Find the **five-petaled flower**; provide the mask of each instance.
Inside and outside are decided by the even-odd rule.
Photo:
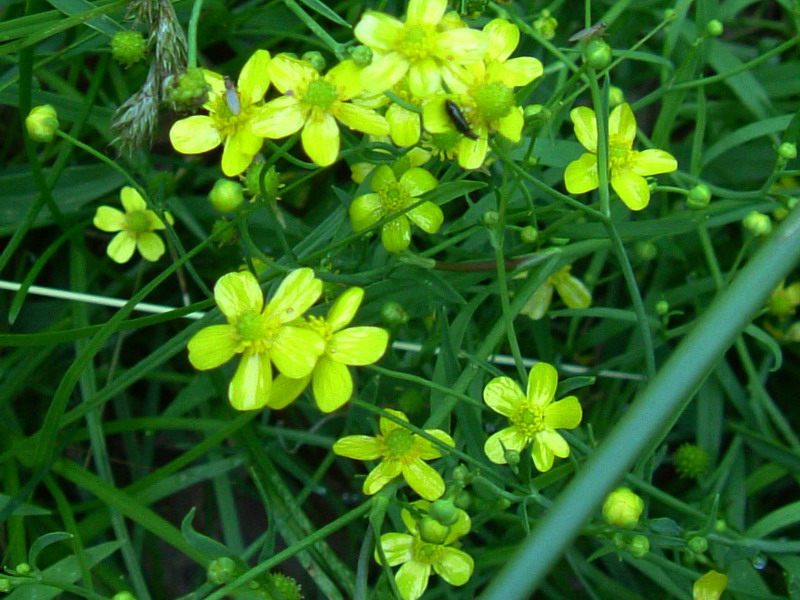
[[[325,343],[318,333],[293,322],[300,318],[317,300],[322,292],[322,281],[315,278],[311,268],[301,268],[293,271],[283,280],[271,300],[264,307],[264,296],[256,278],[249,271],[228,273],[218,280],[214,289],[214,299],[227,320],[227,324],[209,326],[196,333],[188,342],[189,358],[192,365],[199,370],[210,370],[223,364],[240,352],[242,357],[228,390],[229,400],[236,410],[252,410],[264,407],[269,402],[272,385],[272,364],[280,373],[292,378],[306,377],[311,371],[325,348]]]
[[[154,211],[148,209],[143,198],[134,188],[126,186],[121,189],[120,197],[125,213],[113,207],[103,206],[98,207],[93,220],[95,227],[106,232],[118,232],[107,246],[107,254],[114,261],[121,264],[129,260],[137,248],[144,259],[156,262],[165,252],[165,246],[160,236],[153,231],[165,229],[165,225]],[[165,213],[167,219],[171,224],[170,215]]]
[[[395,575],[395,581],[403,600],[417,600],[425,591],[433,571],[451,585],[460,586],[468,582],[474,570],[474,562],[471,556],[458,548],[458,539],[468,533],[471,527],[469,516],[462,509],[457,509],[457,520],[450,527],[445,537],[437,543],[425,540],[420,531],[419,523],[406,508],[401,513],[401,518],[410,533],[386,533],[381,536],[380,543],[388,566],[402,565]],[[418,510],[427,511],[429,503],[425,501],[417,501],[411,504]],[[380,563],[380,555],[376,549],[375,560]]]
[[[336,161],[340,147],[340,134],[337,120],[355,130],[374,135],[388,135],[389,126],[385,118],[369,108],[355,104],[349,101],[362,92],[360,69],[352,60],[344,60],[323,76],[309,62],[284,55],[277,55],[268,66],[273,85],[284,95],[267,103],[253,124],[252,131],[258,135],[270,138],[282,138],[293,134],[302,129],[301,138],[303,148],[312,161],[321,166],[328,166]]]
[[[376,436],[356,435],[343,437],[333,445],[333,453],[357,460],[382,460],[369,474],[363,484],[363,492],[368,495],[376,494],[388,483],[401,474],[412,489],[424,498],[432,501],[438,498],[444,493],[445,487],[442,477],[431,467],[424,462],[443,456],[439,447],[423,437],[413,433],[405,427],[385,417],[380,417],[379,422],[380,434]],[[455,446],[453,439],[443,431],[434,429],[424,431],[448,446]],[[408,422],[406,415],[399,411],[385,409],[385,411],[404,421]]]
[[[276,409],[283,408],[295,399],[311,380],[314,397],[320,410],[327,413],[338,409],[350,399],[353,391],[353,381],[347,365],[362,366],[376,362],[385,352],[389,338],[387,330],[378,327],[364,326],[345,328],[353,319],[363,299],[364,289],[357,287],[347,289],[333,304],[325,317],[308,316],[304,325],[319,334],[325,343],[325,351],[318,359],[312,374],[299,379],[291,379],[281,375],[276,379],[269,406]]]
[[[261,103],[270,83],[268,69],[270,54],[265,50],[257,50],[245,64],[241,72],[235,89],[219,74],[204,70],[206,82],[211,86],[208,100],[204,106],[208,111],[209,115],[196,115],[177,121],[170,130],[170,140],[177,151],[186,154],[199,154],[215,148],[224,142],[224,147],[221,165],[223,173],[228,176],[238,175],[248,167],[262,146],[263,138],[252,131],[252,124],[263,108]]]
[[[419,196],[437,187],[438,182],[434,176],[423,168],[413,167],[407,170],[398,178],[392,168],[386,165],[380,165],[372,172],[371,187],[373,192],[356,197],[351,204],[349,211],[352,228],[357,232],[368,228],[386,217],[404,210],[417,203]],[[388,252],[401,252],[409,246],[411,239],[410,220],[428,233],[435,233],[441,225],[444,218],[441,208],[431,201],[426,201],[384,223],[381,228],[381,240]]]
[[[443,23],[448,0],[409,0],[405,23],[388,14],[372,11],[366,12],[355,28],[354,35],[362,43],[372,49],[375,54],[372,63],[363,70],[363,81],[367,91],[381,91],[392,88],[404,75],[408,74],[408,86],[413,96],[428,97],[442,90],[442,79],[449,83],[451,79],[451,68],[455,65],[468,64],[482,60],[487,50],[487,40],[483,32],[465,27],[449,27]]]
[[[623,103],[613,109],[609,116],[608,129],[608,158],[611,186],[625,204],[632,210],[641,210],[649,204],[650,192],[646,176],[672,172],[677,169],[677,160],[665,150],[651,149],[640,151],[631,150],[637,130],[635,117],[628,103]],[[578,159],[570,163],[565,170],[564,179],[567,190],[572,194],[580,194],[596,189],[599,185],[597,147],[597,125],[595,112],[587,107],[576,107],[570,113],[578,140],[589,152],[585,153]]]
[[[578,398],[573,395],[553,403],[558,381],[557,371],[550,364],[539,362],[532,367],[528,378],[527,395],[523,394],[518,384],[508,377],[498,377],[491,380],[484,389],[484,400],[490,408],[509,419],[510,425],[489,437],[483,448],[487,456],[495,464],[507,464],[505,450],[521,451],[533,441],[532,456],[535,467],[540,471],[547,471],[553,466],[554,456],[566,458],[571,450],[567,442],[555,429],[572,429],[578,426],[582,417],[582,410]]]

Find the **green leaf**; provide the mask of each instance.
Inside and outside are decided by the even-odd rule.
[[[783,360],[783,356],[781,348],[775,339],[775,338],[759,327],[753,324],[749,324],[743,331],[760,342],[773,354],[774,364],[770,370],[772,372],[778,371],[781,367]]]
[[[746,125],[719,139],[715,144],[704,150],[702,163],[704,167],[710,163],[715,159],[728,151],[737,149],[744,144],[755,139],[782,132],[788,127],[793,115],[782,115],[782,116],[770,118]]]
[[[68,16],[75,16],[97,8],[96,6],[87,0],[47,0],[52,6]],[[86,21],[86,25],[110,37],[123,28],[106,14],[102,16]]]
[[[299,0],[309,8],[331,21],[349,29],[353,27],[329,7],[318,0]]]
[[[37,563],[39,555],[46,547],[59,542],[73,538],[72,534],[65,532],[52,532],[43,535],[36,539],[32,544],[29,551],[28,560],[29,564],[35,569],[37,569]]]
[[[748,537],[762,538],[771,534],[777,531],[794,525],[800,521],[800,500],[777,509],[767,515],[758,521],[748,529],[745,533]]]
[[[196,506],[192,508],[183,520],[181,526],[181,532],[186,542],[196,550],[202,553],[212,559],[224,557],[239,559],[236,555],[224,545],[217,541],[194,530],[192,526],[192,522],[196,511]]]
[[[11,514],[17,516],[42,516],[51,514],[51,511],[48,510],[35,505],[24,503],[20,503]],[[11,500],[12,497],[5,494],[0,494],[0,514]]]

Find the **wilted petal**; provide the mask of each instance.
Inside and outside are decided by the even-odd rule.
[[[309,329],[287,325],[283,325],[274,338],[271,354],[272,361],[280,372],[291,378],[300,378],[309,375],[315,367],[318,357],[324,352],[325,342],[317,333]]]
[[[384,353],[388,344],[389,334],[385,329],[367,326],[362,326],[345,329],[335,334],[329,342],[326,352],[329,359],[345,365],[361,366],[375,363]]]
[[[175,122],[170,130],[170,140],[176,151],[185,154],[196,154],[205,152],[218,146],[222,141],[222,137],[214,125],[214,121],[207,115],[196,115]]]
[[[381,451],[381,446],[377,438],[364,435],[350,435],[342,438],[335,442],[332,448],[333,452],[338,455],[357,460],[361,460],[365,461],[378,459],[382,456]]]
[[[402,468],[400,463],[395,460],[384,460],[374,469],[370,472],[364,481],[362,489],[363,493],[367,495],[371,495],[378,492],[388,483],[400,475]]]
[[[552,300],[554,286],[548,283],[546,283],[537,288],[520,312],[527,315],[533,320],[539,320],[546,314]]]
[[[216,282],[214,289],[215,300],[222,313],[231,320],[249,311],[260,313],[263,307],[263,293],[255,276],[248,271],[227,273]]]
[[[565,185],[569,193],[574,194],[581,194],[595,189],[599,186],[597,163],[597,155],[589,153],[584,153],[580,158],[570,163],[567,167],[564,174],[564,179]]]
[[[506,417],[512,414],[515,409],[520,403],[525,401],[525,397],[521,389],[517,383],[508,377],[498,377],[493,379],[485,386],[483,394],[484,402],[494,411]]]
[[[460,550],[451,547],[447,547],[443,549],[441,557],[433,566],[435,572],[451,585],[456,586],[464,585],[470,579],[474,569],[474,562],[471,556]]]
[[[272,378],[271,364],[268,355],[260,353],[245,352],[229,385],[228,393],[231,404],[234,409],[242,411],[254,410],[262,408],[267,404],[270,397]]]
[[[582,408],[576,396],[570,396],[556,402],[552,403],[546,407],[544,412],[545,418],[545,426],[554,429],[572,429],[576,427],[580,424],[582,417]]]
[[[312,376],[312,386],[315,400],[318,407],[322,412],[328,413],[338,409],[351,398],[353,389],[353,380],[346,365],[333,361],[323,354],[318,360]]]
[[[611,186],[628,208],[635,211],[644,209],[649,204],[650,196],[650,191],[647,181],[642,177],[630,171],[612,171],[611,178]]]
[[[514,450],[519,452],[529,443],[530,439],[519,431],[518,427],[512,426],[503,429],[490,436],[485,443],[484,447],[484,451],[490,461],[496,464],[507,464],[505,456],[505,450]]]

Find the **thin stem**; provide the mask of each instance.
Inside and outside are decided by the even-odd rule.
[[[187,64],[188,68],[197,68],[197,34],[200,15],[202,8],[203,0],[195,0],[193,5],[188,28],[188,53]]]

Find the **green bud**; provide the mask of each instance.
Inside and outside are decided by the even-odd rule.
[[[511,503],[509,499],[502,497],[500,497],[495,500],[494,504],[494,508],[500,511],[504,511],[510,507]]]
[[[714,528],[715,532],[720,533],[724,533],[727,529],[728,527],[726,521],[723,519],[717,519],[714,524]]]
[[[704,449],[696,445],[688,443],[683,443],[676,451],[674,455],[675,466],[676,470],[681,477],[688,478],[696,478],[706,473],[710,465],[711,459],[709,453]]]
[[[0,592],[6,593],[11,591],[12,587],[12,582],[8,579],[4,577],[0,577]]]
[[[168,99],[176,105],[179,109],[186,110],[190,110],[195,109],[203,105],[208,99],[208,94],[211,89],[210,84],[206,81],[203,69],[198,67],[186,69],[187,70],[171,81],[168,90]]]
[[[625,102],[624,93],[622,89],[616,86],[611,86],[609,92],[609,104],[611,108],[615,107]]]
[[[469,468],[463,464],[458,464],[453,470],[452,476],[453,480],[461,483],[466,484],[470,483],[471,479]]]
[[[625,549],[628,544],[626,539],[626,535],[620,532],[615,532],[612,537],[612,541],[616,549],[621,550]]]
[[[237,576],[241,574],[240,568],[236,561],[229,557],[222,557],[212,560],[207,569],[207,577],[209,582],[220,585],[229,583],[234,580]]]
[[[217,245],[221,248],[225,246],[232,245],[238,238],[237,230],[233,227],[227,227],[229,221],[224,218],[216,219],[212,226],[212,235],[216,235]]]
[[[453,525],[458,520],[458,514],[453,500],[447,499],[438,499],[432,503],[429,509],[429,515],[442,525],[449,526]]]
[[[421,539],[426,542],[434,544],[443,544],[447,538],[450,528],[442,524],[433,518],[429,517],[424,517],[418,524]]]
[[[689,209],[696,210],[702,210],[708,207],[711,197],[711,192],[708,186],[700,184],[691,189],[687,197],[686,204]]]
[[[487,226],[492,227],[498,224],[500,218],[498,212],[489,210],[491,211],[486,211],[483,215],[483,223]]]
[[[658,247],[652,242],[649,241],[645,242],[640,242],[636,244],[636,251],[640,258],[644,260],[648,261],[652,260],[656,258],[658,253]]]
[[[643,558],[649,552],[650,546],[649,539],[643,535],[635,535],[631,540],[628,546],[628,550],[634,558]]]
[[[118,31],[113,36],[110,43],[111,47],[112,57],[125,68],[128,68],[144,59],[147,47],[147,43],[142,34],[137,31]]]
[[[40,142],[50,142],[54,138],[56,130],[60,129],[56,111],[53,106],[47,104],[39,106],[33,108],[26,118],[25,123],[28,134],[33,141]]]
[[[783,159],[787,160],[791,160],[797,158],[797,148],[796,144],[788,142],[784,142],[779,146],[777,151],[779,156]]]
[[[636,526],[644,509],[644,500],[627,487],[619,487],[610,494],[606,499],[602,508],[602,514],[605,521],[609,524],[621,528],[630,529]]]
[[[707,24],[705,30],[706,35],[713,37],[719,37],[724,31],[724,26],[720,21],[716,19],[711,19]]]
[[[269,586],[277,592],[277,596],[271,593],[267,595],[266,600],[272,600],[276,597],[282,600],[302,600],[301,587],[299,583],[291,577],[278,573],[272,573],[267,576]]]
[[[691,552],[697,554],[701,554],[707,551],[708,547],[708,542],[706,538],[702,536],[695,536],[688,540],[687,546]]]
[[[255,197],[261,197],[262,191],[262,171],[265,167],[264,160],[258,155],[246,172],[242,179],[246,189],[247,193]],[[263,199],[269,201],[280,199],[279,190],[283,186],[280,182],[280,174],[274,166],[270,166],[263,174]]]
[[[507,463],[512,467],[518,465],[521,459],[519,451],[511,449],[504,449],[504,457]]]
[[[471,506],[472,502],[472,495],[467,490],[462,490],[457,496],[454,502],[455,506],[460,509],[466,511]]]
[[[26,576],[30,574],[32,570],[31,566],[27,563],[24,562],[17,565],[15,571],[20,575]]]
[[[597,71],[605,69],[611,63],[612,57],[612,50],[608,43],[601,39],[596,38],[589,41],[584,51],[584,62],[591,68]]]
[[[127,591],[122,591],[115,594],[112,598],[112,600],[136,600],[135,596],[131,592]]]
[[[538,231],[535,227],[531,226],[527,226],[522,229],[520,233],[520,237],[522,242],[528,244],[532,244],[536,242],[539,236]]]
[[[381,308],[381,320],[387,325],[391,326],[404,325],[408,323],[409,319],[409,315],[401,304],[395,301],[386,301]]]
[[[756,211],[752,211],[743,219],[743,226],[755,236],[764,236],[770,234],[772,230],[772,225],[769,216]]]
[[[209,194],[209,199],[213,207],[220,212],[231,212],[236,210],[241,206],[244,201],[243,186],[238,182],[227,179],[218,179]]]
[[[307,51],[302,55],[301,59],[311,64],[313,68],[319,72],[325,71],[326,65],[326,61],[322,54],[318,51]]]
[[[663,13],[663,17],[665,21],[667,21],[673,19],[676,15],[676,11],[673,9],[665,9]]]
[[[558,21],[553,17],[551,15],[550,11],[545,9],[540,14],[538,18],[533,23],[533,29],[546,40],[551,40],[555,35],[558,25]]]
[[[350,55],[356,66],[365,67],[371,64],[373,56],[372,50],[368,47],[363,45],[357,45],[350,50]]]
[[[664,300],[661,300],[656,303],[655,307],[655,311],[657,315],[662,316],[667,314],[670,310],[670,306],[668,302]]]

